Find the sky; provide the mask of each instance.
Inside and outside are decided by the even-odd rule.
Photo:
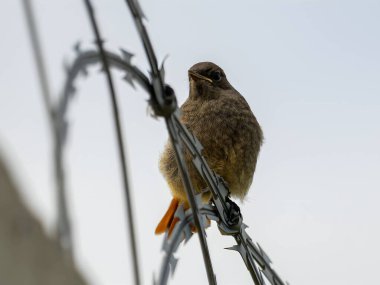
[[[377,278],[377,267],[380,262],[380,208],[378,204],[380,197],[380,36],[380,2],[376,0],[288,0],[246,1],[198,0],[186,1],[164,0],[139,0],[148,19],[147,27],[159,61],[169,56],[166,62],[166,80],[174,89],[181,104],[188,95],[187,69],[198,61],[213,61],[223,68],[231,84],[246,98],[263,129],[265,138],[251,189],[245,202],[239,204],[251,237],[261,245],[271,258],[276,271],[293,285],[314,284],[334,285],[373,284]],[[131,284],[132,280],[121,178],[109,96],[104,75],[97,66],[91,68],[88,78],[79,77],[76,81],[77,93],[69,113],[70,128],[65,157],[70,213],[73,224],[76,263],[90,283],[96,285],[114,285]],[[47,232],[54,233],[56,214],[52,157],[52,142],[44,109],[21,2],[8,0],[0,2],[0,134],[0,150],[14,173],[26,202],[45,225]],[[158,169],[158,160],[167,139],[164,121],[152,119],[147,113],[147,95],[141,88],[133,89],[122,81],[123,73],[113,72],[121,108],[136,221],[141,273],[144,284],[151,284],[154,272],[158,273],[161,258],[162,237],[154,235],[154,228],[166,209],[171,199],[168,188]],[[94,40],[82,1],[53,1],[33,0],[52,92],[56,99],[66,79],[63,62],[72,62],[75,57],[73,46],[80,40],[83,49],[94,48]],[[133,61],[141,70],[148,71],[148,64],[125,1],[93,1],[107,49],[118,53],[121,47],[135,54]],[[233,245],[233,238],[221,236],[214,223],[207,233],[218,284],[253,284],[240,256],[223,248]],[[175,254],[180,258],[173,280],[168,284],[207,284],[207,279],[197,237],[193,239]]]

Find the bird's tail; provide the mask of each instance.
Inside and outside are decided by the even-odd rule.
[[[168,209],[157,226],[155,232],[156,236],[157,235],[164,233],[167,229],[168,231],[169,236],[170,235],[175,225],[179,220],[179,219],[175,217],[175,213],[179,205],[179,200],[175,198],[173,198],[170,204]]]

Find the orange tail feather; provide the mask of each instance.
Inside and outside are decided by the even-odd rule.
[[[176,223],[172,223],[174,219],[174,216],[179,204],[179,200],[173,198],[168,209],[157,226],[155,232],[156,235],[164,233],[167,229],[174,227],[175,226],[171,224],[175,224]]]
[[[166,232],[164,231],[168,231],[169,238],[171,234],[174,229],[175,225],[180,221],[179,218],[175,217],[174,216],[179,206],[179,200],[175,198],[173,198],[170,204],[168,209],[157,226],[155,232],[156,236],[157,235],[161,234]],[[182,204],[185,211],[189,208],[188,202],[187,204],[186,202]],[[196,228],[194,225],[190,225],[191,230],[193,233],[197,232]],[[208,218],[207,220],[206,227],[210,226],[211,222]]]

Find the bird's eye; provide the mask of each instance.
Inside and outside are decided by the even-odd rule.
[[[220,81],[221,79],[221,75],[220,71],[215,71],[211,73],[211,76],[212,80],[216,81]]]

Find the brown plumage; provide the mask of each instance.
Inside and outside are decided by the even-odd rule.
[[[260,148],[263,138],[262,130],[245,99],[229,83],[223,70],[218,66],[210,62],[202,62],[194,65],[189,69],[190,91],[189,97],[181,107],[181,121],[198,139],[204,147],[202,154],[205,158],[211,169],[221,176],[227,183],[232,196],[243,199],[247,193],[251,184]],[[171,205],[156,229],[156,234],[162,233],[168,228],[173,228],[173,219],[178,203],[183,203],[188,208],[186,193],[183,187],[175,157],[174,151],[170,142],[168,142],[160,160],[160,170],[168,183],[173,197]],[[191,161],[189,153],[185,152],[185,158],[189,171],[192,183],[196,192],[200,192],[206,188],[206,184],[197,172]],[[203,195],[203,201],[207,204],[211,195]]]

